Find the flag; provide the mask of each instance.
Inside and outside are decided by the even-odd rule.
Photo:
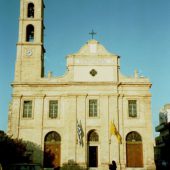
[[[114,123],[112,120],[110,123],[110,136],[115,135],[117,139],[120,144],[122,143],[122,138]]]
[[[115,125],[111,120],[110,125],[110,136],[115,135],[116,131],[116,129]]]
[[[79,143],[82,147],[83,145],[83,136],[84,136],[82,127],[81,122],[81,120],[79,124],[77,120],[77,132]]]
[[[120,134],[118,133],[116,136],[119,143],[122,144],[122,138]]]

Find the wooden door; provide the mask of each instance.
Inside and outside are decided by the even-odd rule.
[[[60,143],[54,142],[50,142],[52,143],[46,143],[44,149],[44,167],[52,168],[56,168],[60,167],[61,151],[61,147]]]
[[[89,146],[89,167],[98,167],[98,147],[96,146]]]
[[[127,167],[143,167],[143,154],[142,143],[140,142],[128,142],[126,145],[126,151],[127,163]]]

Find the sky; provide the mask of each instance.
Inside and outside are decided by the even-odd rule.
[[[151,92],[152,96],[152,108],[153,130],[158,124],[159,120],[159,111],[163,106],[165,104],[170,103],[170,19],[170,0],[45,0],[45,29],[44,44],[46,49],[45,60],[45,72],[52,71],[55,76],[64,75],[66,68],[66,62],[65,57],[69,54],[77,52],[91,37],[89,33],[92,29],[97,33],[94,38],[107,48],[106,49],[112,53],[117,54],[121,57],[121,73],[128,76],[133,75],[134,69],[138,69],[139,74],[149,78],[152,84]],[[16,56],[16,44],[18,40],[18,25],[20,0],[0,0],[0,76],[0,130],[7,131],[8,107],[11,97],[12,89],[10,84],[14,81],[14,71]]]

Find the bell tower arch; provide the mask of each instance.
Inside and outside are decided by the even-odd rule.
[[[20,8],[19,27],[19,31],[17,47],[17,53],[15,69],[15,82],[27,82],[39,80],[40,78],[44,76],[44,55],[45,51],[43,43],[44,29],[44,4],[43,0],[20,0]]]

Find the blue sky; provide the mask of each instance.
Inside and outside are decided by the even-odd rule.
[[[45,67],[46,73],[51,70],[55,76],[64,74],[66,67],[65,56],[71,53],[74,53],[92,37],[88,34],[93,28],[97,33],[95,39],[105,46],[110,52],[117,54],[121,56],[121,72],[125,75],[133,75],[134,69],[138,68],[140,74],[150,78],[153,85],[151,89],[152,97],[153,129],[158,123],[158,112],[163,105],[170,102],[170,17],[170,0],[45,0],[45,40],[45,46],[46,50],[45,59]],[[11,99],[11,94],[12,90],[10,84],[14,78],[14,70],[16,55],[16,45],[18,38],[19,0],[0,0],[1,4],[0,9],[0,71],[1,75],[0,82],[0,129],[6,131],[7,127],[8,105]]]

